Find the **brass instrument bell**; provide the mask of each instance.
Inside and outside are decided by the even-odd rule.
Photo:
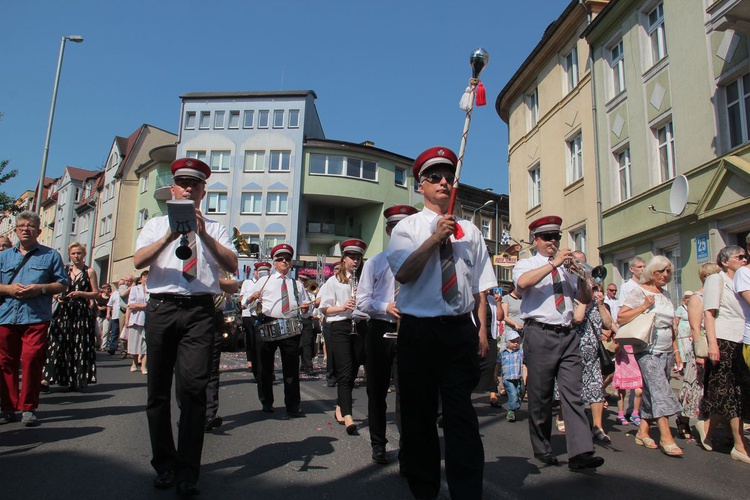
[[[180,239],[179,245],[175,251],[175,255],[178,259],[183,260],[187,260],[191,258],[193,252],[189,244],[187,233],[183,233]]]

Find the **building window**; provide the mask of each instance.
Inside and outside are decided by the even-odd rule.
[[[210,112],[206,111],[204,111],[200,113],[200,117],[199,128],[202,129],[208,129],[210,125]]]
[[[241,214],[260,214],[262,211],[262,192],[246,192],[242,193],[241,200]]]
[[[619,94],[625,90],[625,73],[624,62],[623,43],[621,38],[610,50],[610,61],[612,80],[613,97]]]
[[[106,222],[106,217],[101,219],[100,218],[99,231],[99,236],[103,236],[105,234]]]
[[[223,129],[224,127],[225,111],[215,111],[214,114],[214,129]]]
[[[286,151],[280,150],[276,151],[272,150],[270,153],[270,160],[269,171],[274,172],[290,172],[290,165],[291,151]]]
[[[310,154],[310,174],[338,176],[344,176],[353,178],[377,181],[377,163],[372,161],[356,158],[328,155]],[[404,186],[406,181],[405,170],[396,168],[396,181],[397,185],[399,175],[403,178]],[[401,175],[397,171],[402,170]]]
[[[750,128],[750,95],[750,74],[745,74],[740,77],[726,86],[727,117],[729,134],[730,148],[734,148],[748,141],[748,131]]]
[[[294,109],[289,111],[289,125],[288,123],[289,128],[298,128],[299,124],[300,110],[296,109]]]
[[[238,111],[230,111],[228,128],[231,129],[239,129],[240,112]]]
[[[230,151],[212,151],[211,156],[210,167],[213,172],[228,172],[230,169]]]
[[[195,129],[196,121],[196,112],[192,111],[188,111],[190,112],[186,112],[185,123],[185,129]]]
[[[631,172],[630,153],[629,147],[616,154],[618,167],[619,190],[620,198],[620,202],[625,201],[632,197],[631,184]]]
[[[651,48],[652,64],[656,64],[667,55],[667,49],[665,31],[665,26],[663,4],[659,3],[656,7],[647,14],[648,22],[648,32]]]
[[[222,214],[227,214],[227,192],[208,192],[207,195],[207,204],[206,211],[207,213]]]
[[[72,217],[70,233],[72,234],[76,234],[76,221],[77,221],[76,217]]]
[[[673,125],[671,121],[657,129],[655,133],[658,145],[658,155],[660,168],[661,182],[664,182],[674,177],[675,173],[675,155],[674,142]]]
[[[269,124],[269,110],[260,110],[259,112],[259,116],[258,127],[261,128],[268,128]]]
[[[580,133],[571,140],[567,141],[568,159],[567,165],[568,169],[567,175],[568,179],[568,185],[582,178],[583,174],[582,140],[582,136]]]
[[[541,185],[540,164],[537,164],[529,170],[528,199],[528,208],[530,209],[541,204]]]
[[[485,239],[489,239],[491,234],[490,227],[491,229],[491,220],[483,219],[481,222],[481,228],[482,234]]]
[[[396,167],[395,170],[395,186],[406,187],[407,179],[406,170],[402,168]]]
[[[106,218],[106,232],[107,234],[111,232],[112,219],[112,215],[108,215]]]
[[[254,125],[254,111],[252,110],[245,110],[244,113],[243,128],[252,128]]]
[[[259,150],[245,150],[244,165],[244,172],[264,172],[264,161],[265,151]]]
[[[586,252],[586,231],[585,227],[575,230],[571,230],[569,234],[570,234],[570,244],[572,249],[577,251]]]
[[[74,197],[74,202],[78,202],[80,200],[81,190],[81,189],[77,187],[75,188]]]
[[[273,117],[273,128],[283,128],[284,120],[284,111],[282,110],[274,110]]]
[[[147,191],[148,189],[148,182],[149,178],[147,173],[140,178],[140,192],[143,193]]]
[[[286,238],[284,234],[279,234],[275,235],[266,235],[264,241],[264,245],[270,254],[270,249],[274,248],[277,245],[285,242]]]
[[[189,150],[185,153],[187,158],[192,158],[197,159],[205,163],[207,162],[207,154],[205,150]]]
[[[288,193],[268,193],[267,202],[267,208],[266,210],[267,214],[287,214],[287,207]]]
[[[148,219],[149,215],[148,209],[141,209],[139,212],[137,227],[137,229],[141,229],[145,224]]]
[[[535,88],[532,92],[525,97],[528,113],[528,126],[529,130],[533,128],[537,125],[539,116],[538,103],[538,89]]]
[[[575,46],[564,58],[564,69],[566,76],[567,93],[571,91],[577,86],[579,81],[578,60],[577,48]]]

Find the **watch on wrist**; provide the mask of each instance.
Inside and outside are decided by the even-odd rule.
[[[46,295],[47,290],[46,285],[47,284],[42,284],[41,287],[41,295]]]

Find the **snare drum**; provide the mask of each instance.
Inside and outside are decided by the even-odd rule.
[[[260,325],[260,330],[262,341],[274,341],[293,337],[302,334],[302,322],[297,318],[286,318],[284,319],[277,319]]]

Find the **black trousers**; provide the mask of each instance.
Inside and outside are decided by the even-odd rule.
[[[328,382],[335,382],[337,377],[332,343],[331,338],[330,327],[331,323],[324,321],[322,325],[322,333],[325,345],[326,345],[326,377]]]
[[[366,362],[368,405],[368,420],[371,439],[371,445],[386,445],[386,417],[387,405],[386,400],[396,353],[396,339],[383,338],[385,332],[396,332],[396,324],[380,320],[369,320],[366,341]]]
[[[480,377],[479,382],[474,391],[478,393],[491,392],[497,392],[498,388],[498,385],[495,380],[495,367],[497,363],[497,343],[496,339],[492,339],[488,331],[488,352],[484,359],[479,359],[480,367]]]
[[[222,330],[224,322],[224,316],[222,311],[216,311],[214,319],[214,341],[211,359],[211,367],[209,379],[207,386],[206,397],[207,401],[206,408],[206,423],[214,418],[218,413],[219,401],[220,366],[221,354],[221,342]]]
[[[402,447],[399,456],[406,473],[411,492],[417,498],[437,498],[440,487],[441,459],[439,439],[436,421],[438,410],[438,394],[442,402],[443,427],[445,447],[445,467],[451,499],[478,499],[482,497],[484,454],[476,413],[472,404],[471,394],[479,379],[478,346],[478,330],[468,315],[456,317],[422,318],[403,314],[399,331],[397,351],[402,429]]]
[[[260,340],[259,349],[260,364],[259,373],[260,377],[258,381],[258,396],[262,406],[272,406],[274,401],[273,384],[274,363],[276,349],[280,349],[284,388],[284,400],[286,409],[291,412],[299,410],[301,398],[300,393],[299,365],[300,349],[300,334],[293,337],[272,341]]]
[[[258,353],[258,346],[260,342],[256,316],[243,316],[242,320],[246,335],[246,360],[252,364],[251,370],[256,381],[259,379],[258,367],[260,363]]]
[[[315,339],[315,335],[313,327],[312,318],[302,318],[302,324],[303,328],[300,338],[300,346],[301,354],[300,371],[304,373],[311,373],[313,370],[313,356]]]
[[[341,409],[341,415],[352,415],[352,393],[355,379],[359,369],[365,362],[365,353],[366,321],[357,322],[353,331],[351,320],[343,320],[330,323],[330,335],[332,343],[328,351],[333,351],[336,362],[337,394],[337,404]]]
[[[214,339],[214,308],[212,296],[205,295],[178,303],[152,299],[147,303],[145,325],[148,334],[146,340],[148,349],[147,364],[148,371],[147,380],[148,391],[146,411],[152,450],[151,464],[158,473],[174,469],[177,480],[189,480],[194,481],[198,480],[203,443],[206,409],[206,388],[208,383]],[[171,393],[173,374],[178,380],[178,397],[180,409],[179,427],[176,448],[173,436],[171,410]],[[180,370],[174,371],[176,362],[180,365]]]

